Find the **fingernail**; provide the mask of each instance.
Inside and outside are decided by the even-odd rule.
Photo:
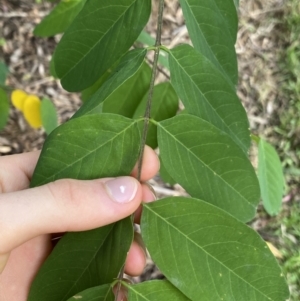
[[[5,253],[7,254],[0,254],[0,274],[2,273],[4,269],[8,259],[9,255],[9,253]]]
[[[138,183],[134,178],[130,177],[121,177],[105,182],[105,184],[106,188],[109,194],[115,202],[120,203],[127,203],[133,200],[136,194],[138,187]]]

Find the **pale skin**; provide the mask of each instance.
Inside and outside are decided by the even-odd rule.
[[[35,188],[28,189],[30,182],[40,152],[31,152],[29,153],[4,157],[0,157],[0,301],[26,301],[31,283],[41,265],[52,251],[53,247],[52,243],[53,233],[61,233],[69,231],[85,231],[106,225],[117,221],[135,213],[136,222],[139,222],[141,211],[141,202],[150,202],[155,200],[155,196],[149,185],[140,183],[133,178],[138,173],[136,165],[130,177],[123,177],[114,179],[110,178],[87,181],[64,179]],[[139,241],[135,240],[130,248],[125,265],[125,273],[135,276],[142,274],[146,261],[145,252]],[[146,146],[144,154],[144,160],[141,177],[141,183],[150,179],[159,171],[159,161],[154,151]]]

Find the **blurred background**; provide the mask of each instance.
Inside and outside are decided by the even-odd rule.
[[[281,212],[275,217],[270,216],[259,206],[256,218],[250,224],[269,244],[283,269],[292,293],[291,301],[300,300],[300,99],[300,0],[240,0],[238,37],[236,47],[239,63],[239,78],[238,95],[247,111],[252,133],[263,137],[276,148],[281,159],[286,181],[286,186]],[[58,81],[51,76],[49,70],[49,63],[54,50],[61,36],[46,38],[40,38],[33,35],[34,28],[51,10],[56,4],[40,0],[0,0],[0,61],[4,62],[8,69],[5,85],[10,89],[20,89],[27,93],[49,98],[56,108],[59,124],[68,120],[81,105],[80,94],[69,93],[63,90]],[[10,105],[8,122],[0,132],[0,156],[40,149],[47,135],[43,129],[32,129],[20,112]],[[177,0],[165,0],[166,6],[164,18],[163,43],[169,47],[189,41],[182,14]],[[161,196],[176,195],[184,193],[179,185],[165,186],[157,176],[152,183]],[[150,35],[155,36],[156,25],[155,12],[146,29]],[[150,263],[147,271],[141,279],[160,277]],[[253,164],[256,165],[255,148],[252,149]],[[162,73],[157,80],[162,81],[167,78]],[[156,11],[157,1],[153,1],[154,12]]]

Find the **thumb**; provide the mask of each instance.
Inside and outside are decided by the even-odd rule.
[[[6,254],[19,245],[41,234],[71,231],[81,231],[88,230],[106,225],[127,217],[135,211],[141,203],[142,195],[142,188],[139,182],[135,179],[131,177],[121,177],[117,178],[110,178],[86,181],[67,179],[60,180],[35,188],[0,195],[0,219],[1,223],[0,230],[0,254]]]

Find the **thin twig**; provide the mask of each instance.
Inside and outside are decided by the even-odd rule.
[[[158,64],[158,60],[160,51],[161,41],[161,37],[163,18],[164,4],[164,0],[160,0],[159,7],[159,12],[157,26],[157,32],[155,46],[154,62],[153,63],[152,75],[150,84],[150,88],[148,96],[146,109],[144,117],[145,118],[143,131],[141,143],[141,147],[139,156],[138,165],[138,174],[137,178],[140,182],[141,174],[141,172],[143,160],[143,155],[148,131],[150,115],[151,115],[151,110],[152,100],[155,82]]]
[[[157,70],[161,73],[168,79],[170,80],[170,75],[166,72],[161,67],[157,66]],[[154,61],[148,58],[146,58],[149,63],[152,64],[154,63]]]
[[[151,108],[154,88],[157,71],[159,54],[160,52],[161,40],[162,26],[163,20],[164,4],[164,0],[159,0],[159,9],[157,25],[157,32],[155,46],[155,50],[152,74],[148,96],[146,109],[144,117],[145,118],[143,132],[141,142],[141,146],[139,154],[138,163],[138,169],[137,180],[140,181],[141,179],[141,174],[143,161],[143,157],[147,136],[151,112]],[[115,297],[115,301],[117,301],[121,288],[121,281],[122,281],[125,268],[124,264],[119,273],[118,278],[118,282],[117,289]],[[134,223],[134,215],[131,215],[132,223]]]

